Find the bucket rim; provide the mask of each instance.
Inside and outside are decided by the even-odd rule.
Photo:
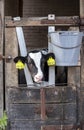
[[[62,49],[74,49],[82,45],[82,43],[77,45],[77,46],[70,47],[66,47],[60,46],[51,42],[49,43],[51,44]]]
[[[84,32],[80,31],[55,31],[51,32],[48,32],[48,35],[54,33],[59,33],[60,34],[65,32],[68,33],[79,33],[80,35],[80,33],[84,35],[83,32],[84,34]]]

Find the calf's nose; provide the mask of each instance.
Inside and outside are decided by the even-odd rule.
[[[42,80],[43,76],[41,75],[35,75],[34,80],[34,81],[38,83],[42,82]]]

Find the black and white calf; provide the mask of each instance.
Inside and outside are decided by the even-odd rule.
[[[32,77],[33,81],[37,83],[41,83],[43,81],[48,81],[49,71],[49,66],[47,65],[47,61],[49,57],[51,57],[55,58],[55,57],[53,53],[48,53],[48,50],[47,49],[43,49],[41,50],[34,50],[28,53],[29,54],[25,57],[23,57],[19,56],[14,59],[15,62],[19,61],[17,60],[22,60],[23,63],[27,63],[28,67]],[[55,67],[55,71],[56,77],[55,75],[56,79],[56,83],[64,83],[68,82],[66,80],[66,68],[64,67]],[[22,82],[23,77],[21,80]],[[20,77],[22,77],[21,75]]]

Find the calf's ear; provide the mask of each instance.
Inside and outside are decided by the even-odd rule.
[[[27,57],[19,56],[18,56],[14,58],[14,62],[16,63],[20,60],[22,63],[26,63],[27,61]]]
[[[47,65],[50,66],[55,66],[56,64],[55,57],[54,53],[48,53],[46,56]]]
[[[55,58],[55,57],[54,53],[47,53],[49,54],[45,55],[47,61],[51,56],[54,60]]]

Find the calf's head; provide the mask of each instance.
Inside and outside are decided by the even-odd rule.
[[[46,53],[48,52],[45,53],[41,51],[31,51],[33,52],[29,52],[27,57],[24,57],[25,60],[23,61],[27,62],[28,67],[32,77],[33,81],[37,83],[41,83],[44,79],[45,81],[44,75],[45,75],[48,77],[49,76],[45,74],[47,74],[48,74],[47,70],[48,72],[48,67],[47,62],[48,58],[52,56],[54,59],[55,57],[53,53]]]

